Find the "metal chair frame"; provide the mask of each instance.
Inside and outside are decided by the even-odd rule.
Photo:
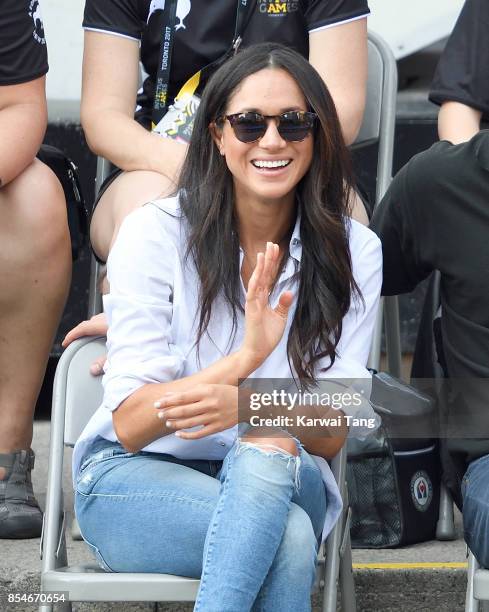
[[[362,127],[352,148],[356,148],[378,141],[377,176],[374,208],[378,205],[389,187],[392,177],[396,112],[397,84],[397,65],[391,49],[376,33],[368,32],[368,62],[369,76],[367,84],[367,102]],[[369,367],[379,371],[381,354],[382,320],[385,319],[385,332],[388,363],[388,370],[393,376],[401,377],[401,356],[400,331],[397,296],[383,298],[379,309],[369,361]]]

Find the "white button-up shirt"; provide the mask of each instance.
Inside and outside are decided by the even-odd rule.
[[[166,382],[193,374],[240,347],[244,332],[244,316],[239,315],[236,333],[232,334],[232,320],[228,305],[220,298],[214,302],[208,332],[201,338],[198,362],[195,344],[199,307],[199,279],[191,258],[184,259],[187,242],[186,224],[179,207],[178,198],[174,197],[151,202],[129,215],[123,223],[106,264],[111,293],[104,297],[104,307],[109,325],[107,340],[108,357],[105,366],[103,402],[86,426],[75,446],[73,457],[73,477],[75,481],[81,458],[88,444],[98,435],[112,441],[117,440],[112,421],[112,412],[129,396],[145,384]],[[374,233],[352,219],[349,223],[349,240],[354,277],[363,295],[364,305],[359,299],[352,299],[350,309],[344,318],[341,337],[337,347],[337,357],[332,368],[317,377],[360,380],[370,392],[370,375],[366,367],[380,294],[382,273],[380,241]],[[222,460],[236,440],[236,427],[196,440],[181,440],[173,434],[165,435],[147,446],[142,450],[169,454],[178,458]],[[289,257],[270,298],[271,304],[275,306],[281,293],[291,289],[296,295],[302,251],[299,214],[289,245]],[[294,303],[289,312],[287,327],[280,342],[263,364],[251,375],[255,378],[293,379],[287,357],[287,339],[295,308]],[[325,539],[341,512],[341,497],[328,464],[323,458],[313,457],[321,470],[327,493],[327,512],[323,533]],[[367,399],[359,405],[341,409],[352,416],[373,419],[375,415]],[[362,436],[368,433],[360,428],[350,428],[350,434]],[[328,358],[320,361],[318,371],[331,363]],[[243,302],[246,292],[242,285]],[[240,264],[244,258],[240,251]]]

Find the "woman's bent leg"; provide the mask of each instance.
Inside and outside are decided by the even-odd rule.
[[[196,611],[241,612],[252,608],[262,586],[274,563],[279,549],[283,551],[276,563],[278,572],[276,581],[271,584],[272,590],[280,589],[286,606],[280,608],[282,612],[292,611],[297,612],[310,610],[310,588],[314,574],[316,538],[308,515],[298,507],[293,510],[292,500],[299,475],[300,458],[264,441],[256,444],[239,442],[226,458],[221,475],[222,487],[220,497],[209,528],[204,554],[204,564],[200,588],[195,608]],[[298,593],[295,584],[287,584],[287,572],[282,573],[285,565],[299,558],[301,587]],[[306,554],[291,552],[299,544],[306,547]],[[277,610],[276,601],[271,608],[262,598],[262,609]],[[305,577],[304,572],[308,573],[312,579]],[[295,529],[300,522],[300,531]]]
[[[167,573],[199,578],[202,568],[202,556],[206,534],[219,495],[219,481],[215,478],[192,468],[188,464],[209,464],[209,462],[187,462],[182,465],[167,457],[145,454],[128,454],[110,457],[90,464],[81,474],[77,482],[75,504],[76,513],[83,536],[92,549],[101,565],[107,570],[119,572],[146,572]]]

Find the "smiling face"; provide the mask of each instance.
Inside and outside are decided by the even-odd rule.
[[[222,128],[214,130],[214,139],[233,176],[237,204],[245,199],[266,203],[293,204],[296,186],[308,170],[311,163],[313,151],[313,136],[309,133],[303,141],[289,142],[280,137],[277,127],[277,120],[267,120],[267,130],[261,139],[251,143],[244,143],[237,139],[228,120],[224,121]],[[295,110],[307,111],[308,107],[302,92],[293,78],[283,69],[267,68],[248,76],[234,92],[229,100],[225,115],[252,111],[265,115],[279,115],[285,112]]]

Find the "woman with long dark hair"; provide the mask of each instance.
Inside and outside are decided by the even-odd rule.
[[[316,388],[321,378],[368,379],[367,360],[381,284],[381,244],[371,231],[348,217],[350,178],[349,161],[332,98],[316,72],[299,54],[273,43],[247,48],[221,67],[206,87],[196,119],[193,136],[175,197],[151,202],[129,216],[123,224],[107,264],[111,293],[104,298],[109,324],[104,400],[75,445],[73,471],[76,490],[76,513],[83,535],[106,570],[160,572],[202,578],[195,610],[309,610],[317,547],[339,516],[341,501],[326,460],[333,457],[343,444],[353,416],[363,434],[376,423],[368,401],[347,402],[341,411],[329,405],[304,406],[304,415],[330,419],[330,427],[293,429],[270,428],[238,409],[238,385],[241,379],[290,379],[299,390]],[[265,411],[281,417],[291,406],[275,406]]]

